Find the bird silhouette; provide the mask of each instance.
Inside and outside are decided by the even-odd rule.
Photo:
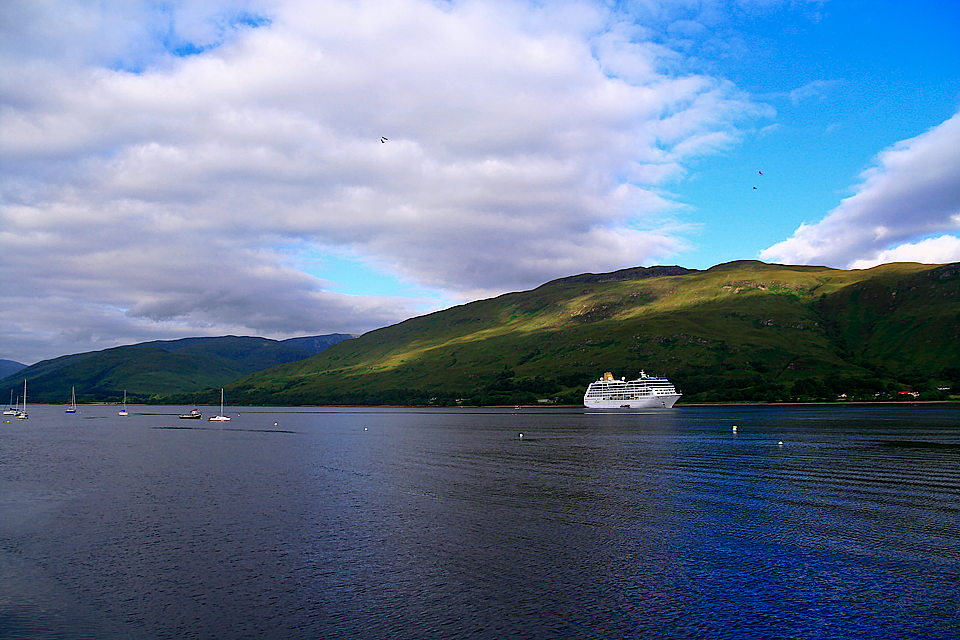
[[[763,175],[761,170],[759,173],[761,176]]]
[[[753,190],[756,190],[756,188],[754,185]]]
[[[380,141],[382,142],[380,143],[385,143],[388,139],[384,137],[381,137]]]

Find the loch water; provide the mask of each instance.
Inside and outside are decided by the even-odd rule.
[[[231,408],[229,422],[191,421],[176,418],[191,407],[130,406],[127,418],[109,406],[83,406],[72,416],[55,406],[30,406],[30,419],[0,423],[0,637],[8,639],[297,638],[924,638],[957,638],[960,628],[960,409],[949,405],[899,406],[691,407],[627,414],[556,408],[480,409]]]

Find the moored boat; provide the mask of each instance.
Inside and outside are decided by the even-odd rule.
[[[202,414],[198,409],[194,408],[193,410],[186,414],[180,414],[179,417],[181,419],[202,419]]]
[[[219,414],[208,419],[208,421],[215,421],[219,422],[230,421],[230,418],[224,415],[224,390],[222,387],[221,391],[221,395],[220,412]]]
[[[11,390],[10,402],[7,407],[3,410],[2,415],[11,415],[16,416],[18,413],[19,399],[18,397],[17,405],[14,405],[13,398],[13,390]]]
[[[588,408],[621,410],[655,408],[672,408],[681,395],[666,378],[649,377],[642,370],[639,378],[627,381],[624,377],[617,381],[610,372],[606,372],[601,378],[588,386],[584,396],[584,406]]]
[[[25,378],[24,383],[23,401],[22,408],[16,414],[18,419],[23,420],[28,419],[27,406],[27,381]]]

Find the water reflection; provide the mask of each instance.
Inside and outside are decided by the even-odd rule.
[[[0,441],[0,491],[0,635],[7,637],[105,638],[230,637],[574,637],[578,638],[737,637],[953,637],[957,618],[960,458],[957,412],[950,408],[687,408],[630,415],[549,410],[245,410],[225,429],[183,429],[172,415],[136,413],[124,420],[92,407],[74,421],[55,408],[36,407],[28,428],[12,429]]]

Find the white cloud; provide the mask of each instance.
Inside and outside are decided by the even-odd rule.
[[[789,92],[789,97],[791,101],[795,105],[805,101],[817,99],[822,100],[832,91],[843,82],[839,80],[816,80]]]
[[[408,317],[422,301],[334,295],[325,282],[290,267],[298,261],[283,246],[345,251],[401,278],[462,299],[530,286],[570,273],[621,268],[668,258],[686,246],[675,203],[660,191],[665,181],[684,175],[684,163],[737,142],[739,122],[769,114],[724,80],[682,71],[683,59],[604,4],[565,2],[541,4],[482,2],[270,0],[262,3],[10,2],[0,6],[0,274],[20,290],[1,301],[8,334],[0,337],[3,358],[36,335],[53,350],[112,341],[230,332],[273,336],[368,329]]]
[[[818,223],[801,225],[792,237],[761,252],[761,259],[788,263],[819,264],[841,267],[883,261],[885,256],[918,255],[913,249],[924,247],[940,251],[950,240],[919,242],[931,236],[960,230],[960,112],[940,125],[916,137],[900,142],[879,154],[876,165],[862,174],[863,181],[850,196]]]
[[[929,264],[942,264],[960,262],[960,238],[948,235],[943,235],[938,237],[925,239],[918,242],[904,244],[881,252],[871,259],[856,260],[849,266],[853,269],[868,269],[883,264],[895,262],[915,262]]]

